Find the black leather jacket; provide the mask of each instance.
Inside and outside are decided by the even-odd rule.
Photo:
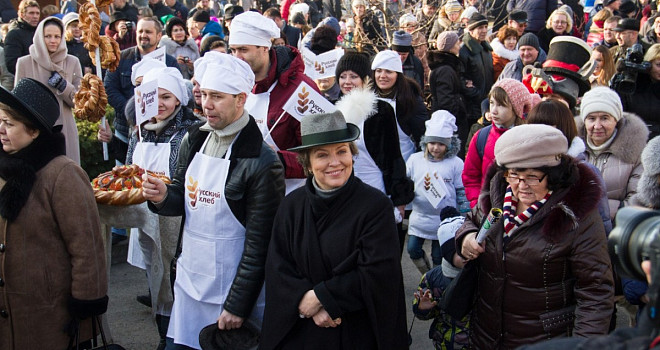
[[[225,195],[230,209],[239,222],[246,228],[246,236],[243,254],[236,275],[224,304],[224,309],[233,314],[245,318],[249,316],[263,286],[266,256],[270,240],[273,220],[285,192],[283,167],[274,151],[264,143],[261,132],[251,116],[248,124],[241,132],[232,147],[229,172],[225,189]],[[182,226],[185,221],[184,206],[185,186],[185,173],[195,154],[199,151],[209,132],[200,131],[199,127],[204,124],[199,123],[191,126],[181,143],[178,163],[172,185],[168,185],[168,195],[158,209],[149,201],[149,208],[158,215],[173,216],[184,215]]]

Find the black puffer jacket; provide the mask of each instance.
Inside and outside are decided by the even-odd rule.
[[[240,133],[232,148],[228,178],[225,187],[225,195],[230,209],[239,222],[246,228],[244,250],[237,272],[224,304],[224,309],[233,314],[245,318],[249,316],[263,286],[266,256],[271,235],[272,225],[276,212],[284,195],[284,180],[283,167],[274,151],[264,143],[256,122],[251,116],[248,124]],[[149,208],[158,215],[173,216],[184,216],[185,176],[188,167],[208,136],[208,132],[200,131],[201,122],[192,126],[182,141],[177,168],[172,184],[168,186],[168,194],[159,210],[149,201]]]
[[[455,54],[433,50],[427,52],[427,59],[431,72],[429,78],[429,82],[432,100],[431,113],[440,110],[446,110],[453,114],[457,120],[457,125],[463,121],[467,122],[466,115],[465,99],[464,96],[467,93],[476,92],[474,88],[469,89],[465,88],[465,84],[461,79],[464,69],[459,58]]]
[[[18,58],[29,54],[29,48],[32,44],[36,28],[30,25],[26,22],[20,19],[17,19],[10,22],[9,30],[4,41],[5,43],[5,58],[7,67],[10,73],[15,74],[16,65]]]

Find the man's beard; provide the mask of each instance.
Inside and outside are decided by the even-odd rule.
[[[141,50],[144,51],[148,50],[154,47],[155,45],[149,42],[148,43],[144,43],[140,42],[138,45]]]

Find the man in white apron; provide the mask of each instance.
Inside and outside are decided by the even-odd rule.
[[[249,94],[245,107],[254,118],[261,129],[265,140],[277,153],[285,168],[287,193],[303,185],[305,180],[304,172],[297,160],[297,154],[285,150],[301,145],[300,123],[296,118],[285,112],[282,108],[303,80],[310,86],[317,90],[315,82],[303,74],[305,68],[301,53],[297,49],[285,46],[271,47],[271,38],[280,38],[280,31],[275,22],[255,12],[249,11],[236,16],[231,22],[229,43],[232,55],[248,63],[254,73],[256,83]]]
[[[257,124],[244,107],[247,95],[254,84],[254,74],[246,63],[232,56],[225,55],[216,61],[202,66],[203,72],[195,71],[201,78],[202,103],[207,120],[205,124],[190,129],[181,144],[178,167],[172,184],[167,186],[158,179],[150,177],[143,184],[144,194],[152,211],[162,215],[184,215],[182,239],[182,252],[177,262],[176,278],[174,288],[174,303],[167,336],[167,350],[184,349],[199,349],[199,333],[206,325],[217,322],[219,330],[229,330],[239,328],[247,321],[260,328],[264,307],[264,265],[274,217],[284,193],[284,179],[282,165],[274,151],[264,142]]]

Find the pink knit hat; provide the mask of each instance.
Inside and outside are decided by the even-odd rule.
[[[537,104],[541,101],[541,97],[537,94],[530,94],[529,91],[523,83],[514,79],[507,78],[497,81],[492,88],[499,87],[505,91],[512,104],[512,107],[517,116],[522,119],[526,119],[526,114]]]

